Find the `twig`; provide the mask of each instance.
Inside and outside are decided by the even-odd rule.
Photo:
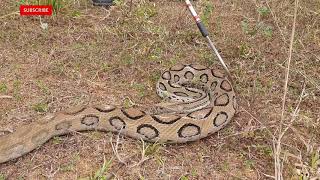
[[[245,108],[241,107],[242,111],[246,112],[247,114],[251,116],[251,118],[252,118],[261,125],[263,126],[261,127],[265,127],[269,135],[274,138],[274,136],[272,132],[267,128],[268,126],[261,121],[259,120],[254,116],[247,110]]]
[[[122,128],[118,133],[116,142],[115,147],[112,141],[112,135],[110,139],[110,140],[112,147],[112,149],[115,155],[119,161],[120,163],[125,164],[126,164],[126,161],[122,160],[122,159],[119,154],[118,151],[118,147],[120,140],[120,135]]]
[[[142,139],[141,138],[142,143],[142,147],[141,158],[139,162],[135,164],[134,164],[131,166],[129,167],[132,168],[138,166],[139,166],[146,161],[150,159],[150,158],[145,156],[145,153],[147,148],[145,146],[145,141]]]
[[[289,78],[290,68],[292,57],[292,52],[294,40],[295,32],[296,21],[297,13],[298,4],[298,0],[295,0],[295,4],[294,17],[292,29],[291,37],[290,41],[289,54],[285,76],[284,92],[282,104],[281,119],[280,130],[281,130],[284,119],[285,107],[287,93],[288,83]]]
[[[2,16],[0,16],[0,19],[4,18],[11,15],[19,15],[19,11],[16,11]]]
[[[0,95],[0,99],[12,99],[13,97],[14,96],[3,95],[1,97]]]
[[[274,139],[273,146],[274,152],[275,175],[275,179],[278,180],[282,180],[283,178],[282,171],[283,165],[280,158],[281,148],[281,141],[283,136],[288,129],[290,125],[283,131],[282,132],[282,128],[284,120],[285,108],[288,84],[292,55],[295,32],[296,23],[298,6],[298,0],[295,0],[294,12],[294,16],[290,41],[289,52],[289,58],[288,56],[287,66],[285,74],[284,92],[282,102],[281,118],[279,128],[279,135],[277,140]],[[291,121],[291,123],[295,120],[294,116]],[[303,92],[301,93],[304,93],[304,89]],[[298,105],[297,108],[295,109],[298,109]],[[297,104],[300,105],[300,104],[301,103]],[[302,98],[301,96],[300,99]]]

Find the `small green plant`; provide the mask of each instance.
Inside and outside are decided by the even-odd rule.
[[[154,84],[158,81],[158,80],[160,77],[160,73],[158,72],[152,72],[151,77],[150,75],[149,79],[153,85]]]
[[[4,83],[0,83],[0,93],[7,93],[8,87],[7,89],[7,85]]]
[[[272,37],[273,33],[273,29],[272,26],[265,26],[263,29],[264,35],[268,37]]]
[[[186,176],[182,176],[181,175],[180,180],[188,180],[190,179]]]
[[[6,178],[1,172],[0,175],[0,180],[5,180]]]
[[[112,69],[112,64],[111,63],[103,62],[101,65],[100,72],[106,72]]]
[[[256,34],[257,32],[257,30],[255,26],[253,27],[249,25],[249,21],[246,19],[242,21],[241,20],[241,24],[242,30],[244,33],[252,36]]]
[[[125,98],[123,102],[123,107],[125,108],[129,108],[133,106],[134,105],[130,99],[129,98]]]
[[[146,147],[145,152],[145,156],[155,155],[156,154],[160,151],[161,145],[162,144],[157,143],[153,143],[151,144],[150,144]]]
[[[266,16],[270,13],[270,9],[268,7],[262,6],[263,7],[259,7],[257,11],[258,11],[258,13],[262,16]]]
[[[118,6],[122,5],[124,3],[123,0],[114,0],[113,3]]]
[[[266,147],[262,150],[264,150],[264,154],[270,157],[273,157],[273,152],[272,148],[268,146],[269,147]]]
[[[70,163],[66,163],[68,164],[64,164],[60,166],[60,170],[63,172],[72,172],[74,169],[74,164]]]
[[[241,57],[246,58],[250,57],[251,52],[250,48],[251,49],[248,45],[244,43],[245,44],[241,44],[239,48],[239,53]]]
[[[74,10],[71,15],[73,18],[77,18],[81,16],[81,12],[77,10]]]
[[[319,151],[315,151],[313,154],[312,152],[310,165],[312,169],[316,169],[319,165],[320,167],[320,156]]]
[[[39,80],[38,81],[37,79],[36,84],[41,91],[46,94],[49,94],[50,90],[49,89],[43,81]]]
[[[72,155],[72,157],[71,161],[65,164],[63,164],[60,166],[60,170],[64,172],[71,172],[75,170],[76,163],[80,160],[80,158],[79,153],[76,153]]]
[[[60,144],[62,141],[63,140],[59,137],[55,136],[53,138],[53,143],[56,144]]]
[[[62,0],[43,0],[43,5],[52,5],[53,11],[54,14],[57,15],[59,11],[63,8]],[[39,0],[39,5],[40,3],[40,1],[42,0]]]
[[[228,172],[230,170],[230,166],[228,162],[226,161],[224,161],[221,166],[221,167],[224,172]]]
[[[133,57],[129,54],[124,54],[121,59],[122,59],[122,63],[125,65],[130,65],[134,64],[134,60]]]
[[[20,80],[14,80],[13,85],[13,95],[16,99],[20,100],[21,98],[20,94],[21,82]]]
[[[209,19],[212,13],[214,8],[212,2],[210,1],[205,1],[205,6],[202,16],[201,14],[201,18],[202,22],[206,25],[204,26],[208,26]]]
[[[153,6],[149,6],[145,5],[147,6],[142,6],[137,9],[136,14],[139,17],[141,17],[145,19],[146,20],[147,20],[156,15],[157,13],[156,8]]]
[[[108,161],[107,162],[104,156],[104,162],[101,168],[97,171],[96,172],[93,178],[92,176],[90,179],[95,180],[107,180],[107,176],[106,178],[105,174],[108,170],[109,169],[113,159],[111,159]]]
[[[139,97],[141,97],[145,96],[145,91],[146,89],[144,84],[136,83],[132,85],[133,88],[138,91],[139,95],[138,93]]]
[[[153,49],[149,57],[150,57],[150,59],[155,61],[159,59],[160,59],[161,55],[162,55],[163,51],[161,48],[157,47],[154,49]]]
[[[44,113],[42,112],[47,112],[48,110],[48,105],[49,104],[45,103],[39,102],[41,103],[38,103],[34,105],[33,106],[33,110],[35,110],[37,112]]]
[[[259,19],[257,23],[250,25],[248,19],[245,19],[241,21],[241,24],[242,30],[244,33],[252,36],[258,34],[256,33],[260,33],[263,35],[267,37],[272,37],[273,33],[273,27],[265,23]],[[261,16],[265,16],[269,14],[270,12],[270,10],[266,7],[262,7],[257,9],[259,10],[258,11]]]
[[[205,51],[201,49],[200,48],[199,53],[201,57],[201,60],[205,61],[203,62],[210,64],[208,65],[212,65],[217,62],[214,56],[212,56],[212,53],[208,51]]]
[[[248,169],[252,169],[254,166],[254,161],[252,160],[245,160],[244,163],[246,168]]]
[[[191,174],[193,177],[198,176],[197,170],[193,168],[191,171]]]

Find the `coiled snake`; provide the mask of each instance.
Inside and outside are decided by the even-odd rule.
[[[138,108],[133,107],[129,108],[118,107],[111,105],[99,105],[88,107],[74,108],[47,116],[41,120],[19,128],[15,132],[0,137],[0,164],[21,156],[33,150],[55,136],[66,134],[75,131],[82,131],[93,130],[119,132],[127,136],[152,142],[181,143],[197,140],[207,136],[219,130],[225,126],[235,114],[237,107],[235,93],[230,82],[223,74],[200,65],[177,65],[164,72],[163,72],[156,86],[157,94],[161,97],[172,101],[157,104],[152,107]]]

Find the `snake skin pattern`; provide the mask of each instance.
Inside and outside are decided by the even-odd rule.
[[[134,107],[128,108],[118,107],[111,105],[99,105],[88,107],[82,107],[74,108],[47,116],[40,120],[19,128],[14,132],[0,137],[0,164],[21,156],[37,148],[53,137],[76,131],[84,131],[93,130],[119,132],[123,135],[152,142],[177,143],[183,143],[200,139],[218,131],[226,125],[234,115],[237,109],[236,96],[230,81],[223,74],[200,65],[177,65],[164,72],[163,72],[156,86],[157,94],[161,97],[172,102],[165,102],[157,104],[151,107],[143,108]]]

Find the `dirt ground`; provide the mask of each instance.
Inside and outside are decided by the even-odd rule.
[[[117,140],[117,134],[96,132],[82,132],[54,138],[39,148],[20,158],[0,165],[0,180],[9,179],[106,179],[111,177],[120,179],[273,179],[275,172],[275,157],[277,152],[274,148],[279,133],[288,128],[282,139],[282,148],[279,154],[283,168],[282,172],[285,179],[301,179],[302,175],[297,172],[308,172],[309,177],[320,176],[320,162],[319,158],[320,140],[320,4],[318,0],[299,0],[286,103],[283,124],[280,132],[282,102],[284,91],[285,74],[289,52],[289,47],[295,6],[293,0],[257,1],[241,1],[237,0],[223,1],[198,0],[193,2],[233,75],[240,107],[239,111],[228,126],[214,135],[196,142],[177,145],[145,144],[137,140],[120,136],[117,155],[112,149],[112,144]],[[100,103],[126,105],[131,103],[140,104],[152,104],[160,101],[155,92],[155,82],[162,71],[178,63],[196,63],[212,67],[219,65],[198,30],[185,6],[183,1],[117,0],[115,6],[109,9],[92,6],[89,1],[82,0],[60,1],[61,7],[53,17],[20,17],[18,11],[19,3],[8,0],[4,0],[0,4],[0,131],[14,130],[18,127],[37,120],[49,113],[57,112],[72,106]]]

